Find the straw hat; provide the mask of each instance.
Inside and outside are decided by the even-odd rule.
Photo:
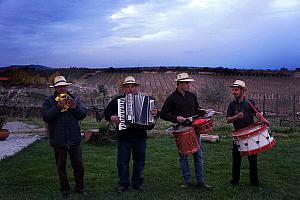
[[[245,90],[247,90],[246,85],[245,87],[245,82],[241,80],[235,80],[235,81],[232,86],[231,84],[229,87],[237,87],[241,88]]]
[[[66,82],[66,80],[64,76],[56,76],[54,79],[53,83],[55,84],[48,86],[51,88],[59,86],[67,86],[73,84],[71,83]]]
[[[196,81],[194,79],[190,78],[188,74],[186,73],[181,73],[177,75],[177,79],[175,79],[175,82],[187,82]]]
[[[123,85],[122,83],[123,86],[127,84],[135,84],[137,86],[141,85],[137,83],[136,84],[135,78],[132,76],[127,76],[124,80]]]

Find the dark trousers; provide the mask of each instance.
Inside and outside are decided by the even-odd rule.
[[[67,175],[66,167],[67,153],[68,153],[70,158],[74,176],[75,182],[75,190],[76,192],[80,192],[84,191],[84,183],[83,179],[84,175],[84,171],[82,155],[80,145],[73,145],[75,146],[54,147],[55,156],[58,173],[59,177],[60,187],[60,191],[68,191],[71,189],[70,188]]]
[[[234,184],[238,184],[240,179],[240,170],[242,157],[240,153],[236,144],[234,143],[233,142],[232,157],[232,178],[231,182]],[[257,154],[253,154],[255,155],[249,155],[248,158],[249,166],[250,174],[249,172],[251,186],[252,185],[255,186],[259,186],[258,175],[257,158]]]
[[[144,138],[140,139],[118,139],[118,148],[117,163],[119,178],[119,180],[118,185],[128,187],[130,184],[129,177],[130,175],[129,170],[129,166],[131,155],[132,153],[133,163],[132,182],[132,187],[137,187],[143,184],[143,179],[144,181],[142,174],[144,167],[145,163],[146,145],[146,140],[147,139]]]

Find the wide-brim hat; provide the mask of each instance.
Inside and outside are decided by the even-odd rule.
[[[65,78],[64,76],[57,76],[54,78],[53,85],[48,86],[51,88],[59,86],[67,86],[72,84],[73,83],[68,83]]]
[[[133,76],[127,76],[124,80],[124,82],[122,84],[123,86],[127,84],[135,84],[137,86],[141,85],[139,84],[138,84]]]
[[[246,86],[244,81],[240,80],[235,80],[235,82],[231,85],[228,87],[237,87],[241,88],[245,90],[247,90]]]
[[[180,73],[179,75],[178,73],[176,80],[175,78],[175,82],[189,82],[196,81],[194,79],[190,78],[188,74],[186,73]]]

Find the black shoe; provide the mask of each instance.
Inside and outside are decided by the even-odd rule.
[[[145,187],[142,185],[137,185],[139,186],[134,186],[132,187],[133,189],[138,191],[143,192],[145,191]]]
[[[204,189],[208,191],[214,190],[213,189],[213,187],[205,183],[197,183],[196,187],[198,187],[202,189]]]
[[[59,195],[59,198],[62,199],[67,199],[69,195],[69,192],[67,191],[61,191]]]
[[[230,186],[233,188],[237,187],[239,184],[239,182],[238,181],[230,180]]]
[[[77,194],[85,198],[89,198],[90,196],[90,194],[85,191],[78,191],[80,192],[76,191]]]
[[[126,192],[128,189],[128,187],[126,186],[118,186],[117,189],[116,189],[118,193]]]
[[[258,184],[250,184],[258,190],[263,191],[263,188]]]
[[[185,189],[183,188],[188,188],[192,185],[191,184],[190,182],[184,182],[184,183],[179,186],[179,187]]]

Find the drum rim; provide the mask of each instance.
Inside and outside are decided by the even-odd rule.
[[[194,128],[195,127],[202,126],[208,124],[212,123],[211,124],[214,122],[213,119],[213,118],[204,119],[205,121],[203,123],[196,125],[195,126],[195,121],[201,119],[202,119],[204,118],[197,118],[199,119],[195,119],[193,123]]]
[[[191,126],[186,126],[181,129],[183,129],[181,132],[180,129],[174,130],[173,127],[169,127],[169,128],[165,130],[167,133],[176,134],[182,134],[187,132],[188,130],[193,129],[195,128]],[[180,132],[176,132],[176,131],[180,131]]]
[[[250,136],[251,135],[256,135],[260,133],[262,131],[266,130],[267,128],[267,126],[259,122],[257,122],[253,124],[238,130],[233,132],[233,138],[236,139],[244,139]],[[241,134],[237,134],[238,132],[242,132],[250,128],[255,127],[257,126],[262,126],[259,129],[251,132],[240,135]]]

